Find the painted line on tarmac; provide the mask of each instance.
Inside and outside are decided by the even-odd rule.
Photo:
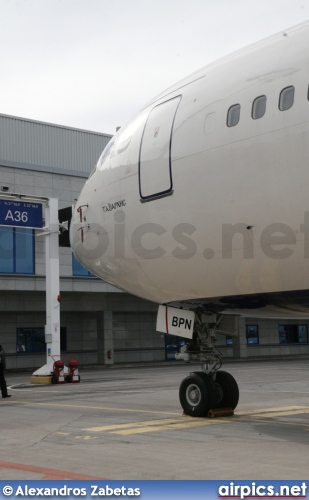
[[[74,440],[75,439],[79,439],[85,441],[91,440],[98,439],[98,436],[82,435],[74,435]],[[56,436],[67,436],[72,439],[73,435],[71,433],[67,432],[54,431],[51,435]]]
[[[227,421],[215,421],[217,422],[211,420],[207,421],[208,420],[203,419],[203,421],[198,421],[195,418],[191,420],[191,422],[182,423],[178,423],[164,425],[163,423],[157,427],[145,425],[143,428],[136,428],[125,430],[114,431],[110,434],[125,435],[140,434],[142,433],[164,431],[169,430],[178,430],[188,428],[193,428],[206,426],[216,424],[220,424],[227,423]]]
[[[98,406],[76,405],[56,403],[45,403],[26,401],[12,401],[10,400],[6,403],[21,405],[44,406],[65,408],[78,409],[84,409],[108,411],[113,411],[127,413],[138,413],[149,414],[166,415],[170,415],[179,416],[180,412],[153,411],[149,410],[144,410],[123,408],[105,407]]]
[[[302,422],[290,422],[279,420],[280,421],[266,418],[268,417],[264,417],[254,416],[249,419],[243,418],[241,417],[237,419],[238,421],[246,423],[253,423],[251,422],[266,424],[273,424],[277,426],[289,426],[301,428],[305,431],[309,431],[309,424],[306,424]]]
[[[42,393],[46,394],[55,393],[60,394],[59,391],[53,390],[35,390],[35,394],[38,393]],[[13,386],[7,386],[8,389],[19,392],[25,392],[25,389],[18,389]],[[27,389],[27,393],[29,391],[28,387]],[[38,387],[38,385],[34,386],[37,387]]]
[[[305,410],[304,409],[302,410],[291,410],[276,412],[266,412],[261,415],[261,417],[266,418],[282,417],[287,416],[292,416],[296,415],[307,414],[309,413],[309,409]],[[259,416],[259,414],[255,415],[253,416]]]
[[[215,424],[226,423],[230,420],[217,420],[201,418],[184,417],[180,417],[176,419],[164,419],[149,421],[135,422],[123,424],[119,424],[96,427],[81,429],[89,432],[107,432],[111,434],[124,435],[140,434],[150,432],[158,432],[164,430],[174,430],[206,426]]]
[[[103,426],[94,427],[81,429],[85,431],[97,432],[116,431],[112,433],[120,433],[125,432],[130,429],[135,429],[149,427],[156,431],[156,427],[161,427],[172,426],[169,428],[174,428],[175,425],[187,426],[187,424],[200,425],[208,425],[215,422],[212,420],[207,420],[204,418],[195,418],[184,416],[174,419],[167,419],[153,420],[138,422],[134,422],[123,424],[118,424]]]
[[[292,390],[275,390],[276,394],[279,393],[286,393],[291,394],[289,393],[298,394],[309,394],[309,391],[297,391],[290,389]],[[264,393],[271,394],[275,391],[273,390],[267,390],[259,389],[255,391],[255,394],[260,394]],[[252,390],[249,390],[241,389],[241,393],[245,392],[248,393],[252,393]]]
[[[140,434],[150,432],[157,432],[165,430],[175,430],[205,426],[210,425],[237,422],[245,422],[249,423],[255,421],[269,423],[271,418],[305,414],[309,413],[309,407],[283,407],[255,410],[237,413],[231,418],[224,417],[212,419],[202,418],[195,418],[183,416],[176,419],[164,419],[111,425],[99,426],[82,429],[89,432],[107,432],[111,434],[124,435]],[[298,423],[296,422],[292,423],[288,422],[277,421],[276,424],[287,424],[302,427],[309,427],[309,424]]]
[[[38,467],[30,465],[8,462],[0,461],[0,469],[8,469],[12,470],[21,471],[42,475],[42,479],[52,479],[63,480],[67,479],[78,480],[94,480],[92,479],[100,480],[105,479],[93,476],[78,474],[66,471],[62,471],[43,467]]]
[[[126,413],[161,415],[175,415],[179,418],[146,421],[95,427],[83,429],[84,431],[93,432],[107,432],[111,434],[124,435],[137,434],[149,432],[157,432],[167,430],[175,430],[198,427],[216,424],[228,423],[245,422],[249,423],[254,421],[264,423],[271,423],[270,419],[305,414],[309,414],[309,407],[299,406],[268,408],[238,412],[231,418],[224,417],[212,419],[202,418],[195,418],[183,416],[179,416],[179,413],[169,412],[163,412],[144,410],[121,408],[80,405],[74,405],[54,403],[20,402],[16,402],[10,401],[11,404],[52,407],[76,409],[110,411]],[[309,427],[308,424],[284,422],[276,420],[276,424],[291,425],[301,427]]]
[[[38,402],[22,401],[24,402],[10,400],[8,403],[12,404],[29,405],[68,408],[87,409],[92,410],[92,409],[104,411],[114,411],[126,413],[137,413],[159,415],[170,415],[179,416],[179,412],[174,412],[158,411],[134,409],[125,408],[105,407],[99,406],[77,405],[57,403]],[[253,416],[266,417],[270,418],[284,416],[289,416],[309,413],[309,406],[291,406],[287,407],[276,407],[236,412],[235,417],[248,417]],[[227,419],[224,417],[226,422]]]
[[[296,415],[305,415],[309,413],[309,406],[291,406],[289,407],[284,407],[270,408],[262,410],[254,410],[246,412],[238,412],[235,416],[238,421],[246,422],[250,423],[251,422],[270,423],[272,422],[277,424],[275,425],[287,425],[297,427],[302,427],[305,431],[309,430],[309,423],[297,422],[289,422],[282,420],[273,420],[278,418],[287,417],[292,417]]]
[[[287,412],[285,411],[291,412],[300,410],[304,410],[305,414],[309,408],[308,406],[286,406],[284,407],[272,407],[263,409],[259,409],[244,411],[237,411],[237,415],[243,416],[244,415],[245,415],[263,414],[275,412],[273,413]]]

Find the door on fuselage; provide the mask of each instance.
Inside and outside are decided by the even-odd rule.
[[[150,113],[144,128],[141,142],[139,160],[139,181],[140,197],[142,202],[169,195],[173,193],[173,186],[171,162],[172,138],[175,117],[181,96],[177,96],[154,107]]]

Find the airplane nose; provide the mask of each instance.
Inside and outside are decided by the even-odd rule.
[[[77,247],[78,242],[84,240],[84,234],[85,230],[89,225],[86,220],[86,214],[89,204],[83,201],[84,197],[83,193],[85,189],[83,189],[79,198],[74,208],[71,221],[70,230],[70,241],[72,250],[75,254],[78,252]]]
[[[76,206],[73,212],[70,227],[70,243],[73,253],[75,253],[75,246],[77,241],[77,237],[78,237],[76,229],[77,229],[77,226],[80,222],[80,217],[77,211]]]
[[[96,264],[105,254],[110,244],[108,232],[99,220],[96,205],[90,198],[88,188],[84,188],[77,202],[74,210],[72,216],[70,228],[70,242],[72,250],[75,256],[82,265],[91,272],[96,273]]]

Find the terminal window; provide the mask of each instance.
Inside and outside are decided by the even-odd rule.
[[[246,343],[249,345],[255,344],[259,344],[259,334],[258,325],[246,325]]]
[[[17,328],[16,333],[16,352],[21,354],[22,353],[41,353],[46,351],[45,335],[45,331],[44,327],[30,327],[28,328]],[[60,327],[60,347],[61,351],[67,351],[67,331],[66,327]]]
[[[280,344],[299,343],[308,343],[308,328],[306,324],[300,325],[286,324],[288,325],[279,325],[279,340]]]
[[[73,276],[88,277],[95,277],[92,273],[87,270],[76,258],[73,253],[72,255],[72,262]]]
[[[5,274],[34,274],[35,265],[34,262],[34,233],[33,229],[1,226],[0,229],[0,273]]]

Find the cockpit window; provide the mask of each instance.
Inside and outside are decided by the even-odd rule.
[[[97,169],[99,170],[103,170],[107,168],[108,168],[108,164],[106,161],[110,154],[112,148],[114,144],[114,141],[110,141],[105,148],[101,156],[98,161],[97,165]]]
[[[120,129],[119,135],[117,135],[117,154],[121,154],[127,150],[130,145],[131,140],[134,134],[140,129],[144,126],[148,113],[143,112],[137,116],[134,120],[130,122]]]

